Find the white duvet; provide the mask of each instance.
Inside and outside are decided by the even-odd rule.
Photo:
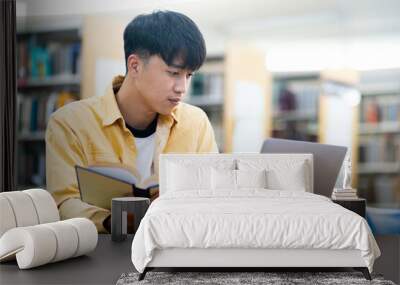
[[[354,213],[341,207],[323,196],[302,192],[251,189],[243,190],[232,192],[220,192],[218,197],[204,193],[200,196],[197,191],[187,191],[167,193],[155,200],[142,220],[132,243],[132,261],[136,269],[141,273],[152,258],[155,249],[176,248],[271,248],[278,249],[282,248],[321,249],[358,249],[371,273],[374,261],[379,256],[380,252],[366,220]]]

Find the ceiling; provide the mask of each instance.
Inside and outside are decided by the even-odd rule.
[[[303,43],[309,41],[331,41],[329,46],[330,50],[339,42],[339,46],[345,54],[348,43],[353,44],[370,38],[374,42],[383,42],[387,45],[393,42],[400,46],[400,0],[246,0],[135,0],[17,0],[17,26],[18,30],[37,29],[55,29],[73,27],[80,27],[84,16],[88,15],[103,14],[112,15],[127,22],[137,15],[155,10],[173,10],[181,12],[192,18],[199,26],[205,37],[209,53],[219,54],[223,52],[226,43],[230,40],[254,41],[275,45],[276,50],[288,46],[288,42]],[[307,46],[302,46],[303,50],[308,50]],[[369,48],[374,52],[374,47]]]

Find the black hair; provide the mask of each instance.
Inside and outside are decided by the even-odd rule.
[[[180,13],[171,11],[156,11],[152,13],[140,15],[134,18],[126,27],[123,34],[124,40],[125,61],[127,69],[128,57],[134,53],[145,59],[153,55],[159,55],[167,65],[172,65],[173,61],[178,58],[182,60],[182,68],[194,71],[199,69],[205,60],[206,52],[206,48],[203,36],[195,23],[188,17]]]

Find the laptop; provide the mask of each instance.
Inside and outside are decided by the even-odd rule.
[[[281,139],[268,139],[264,141],[261,151],[261,153],[309,153],[313,154],[314,178],[314,193],[330,197],[333,190],[347,151],[347,147],[309,142],[291,140]]]

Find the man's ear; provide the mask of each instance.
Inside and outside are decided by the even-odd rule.
[[[128,56],[127,63],[128,73],[134,76],[135,76],[139,73],[141,66],[142,61],[140,57],[136,54],[132,54]]]

